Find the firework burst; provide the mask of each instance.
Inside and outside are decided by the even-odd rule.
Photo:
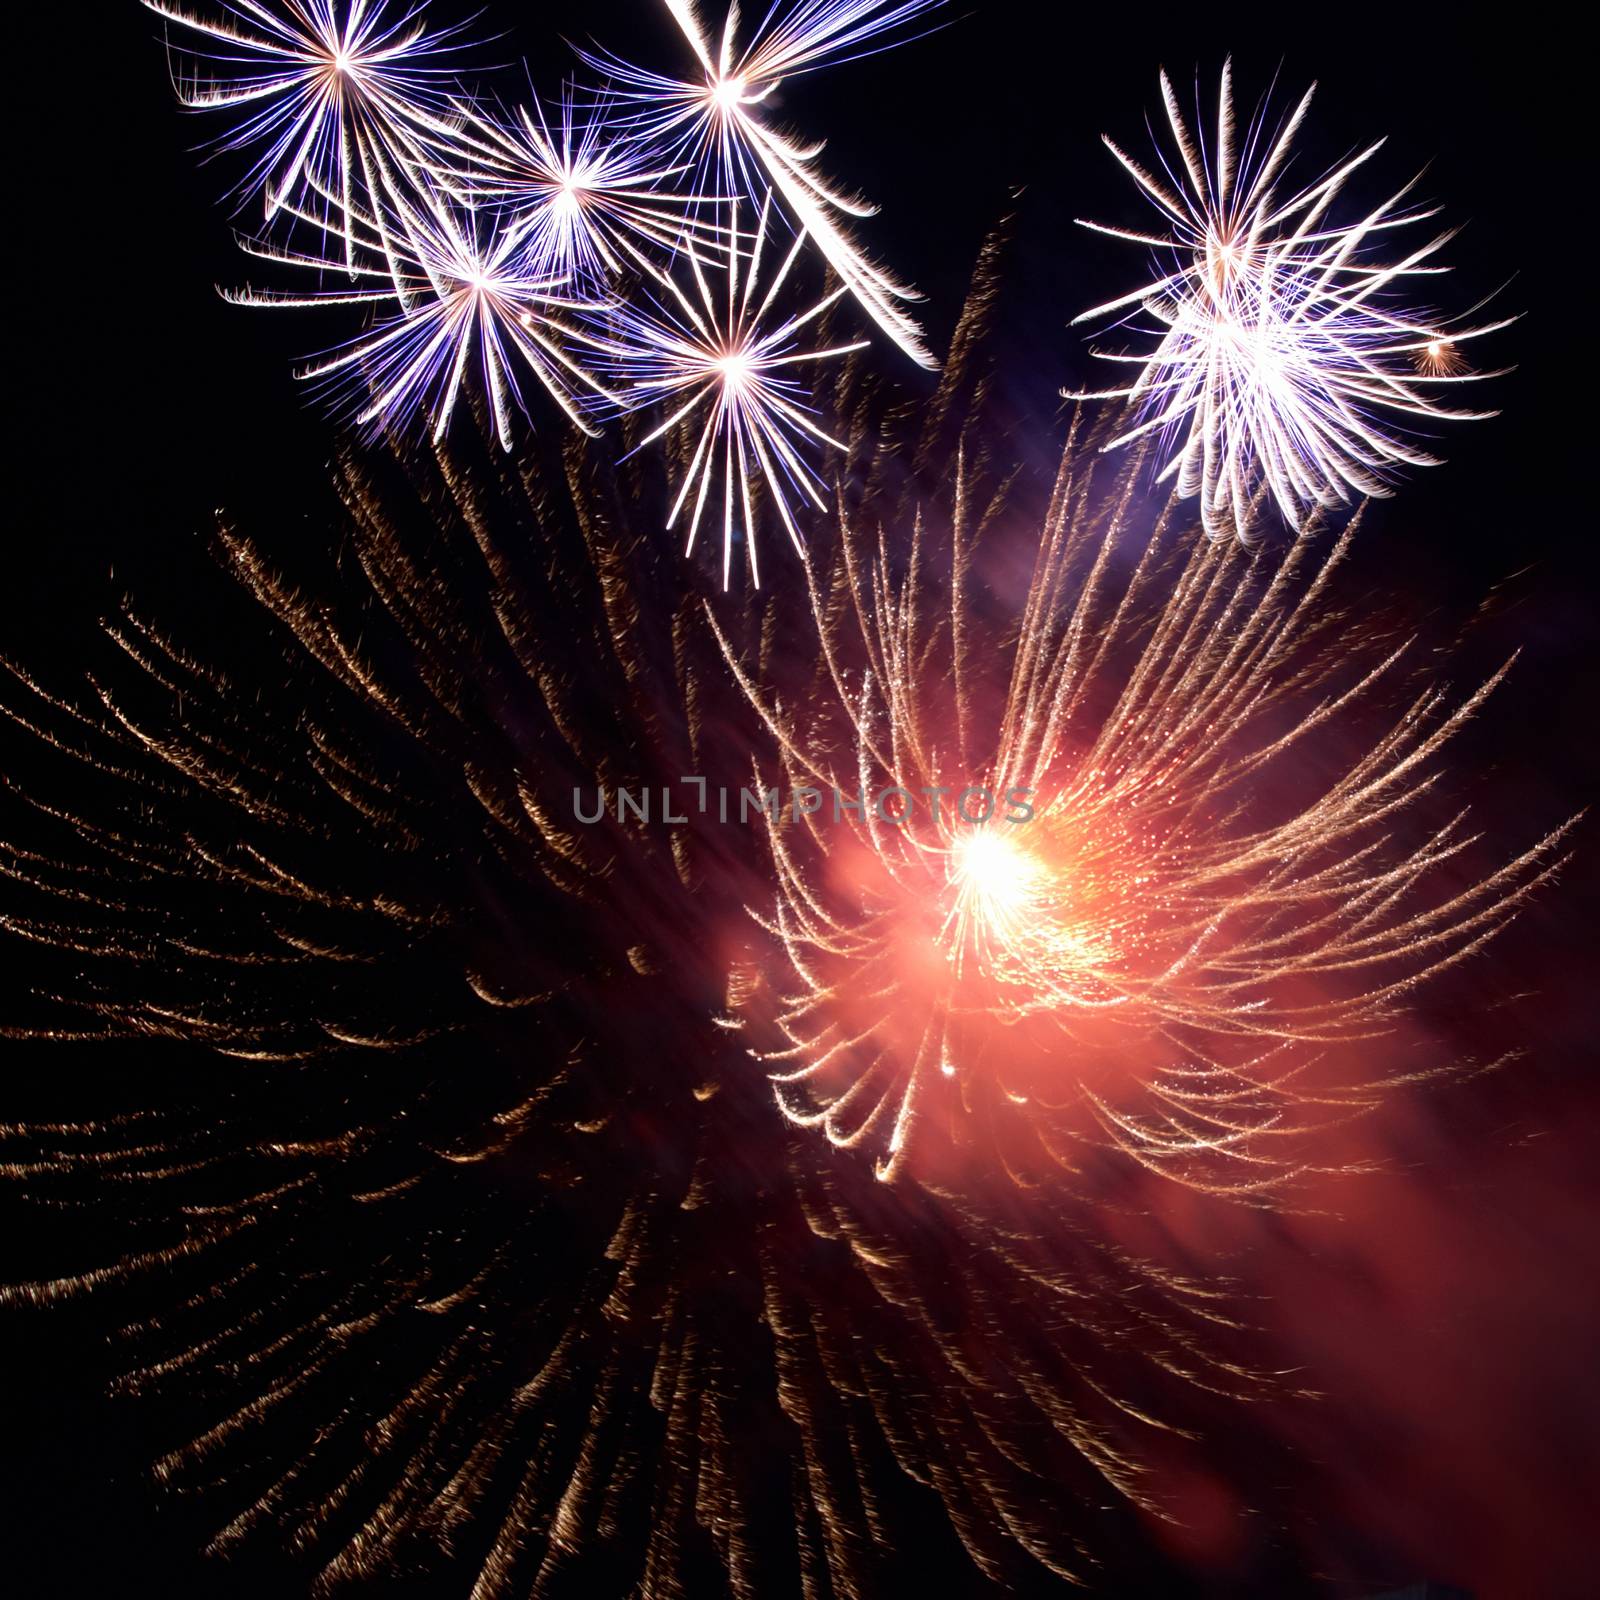
[[[1188,124],[1165,72],[1160,87],[1177,159],[1152,172],[1107,138],[1105,143],[1163,217],[1169,231],[1155,234],[1086,222],[1082,226],[1154,249],[1166,270],[1152,283],[1080,315],[1077,323],[1138,309],[1152,320],[1153,351],[1096,354],[1140,369],[1130,385],[1081,398],[1126,400],[1138,419],[1107,450],[1154,434],[1181,496],[1198,495],[1207,532],[1248,534],[1263,496],[1270,497],[1287,523],[1297,528],[1311,511],[1387,492],[1398,467],[1438,464],[1419,441],[1419,429],[1441,421],[1481,419],[1494,413],[1451,409],[1429,392],[1431,387],[1489,376],[1438,363],[1431,355],[1505,327],[1510,319],[1474,326],[1446,325],[1400,303],[1399,294],[1411,280],[1445,272],[1433,259],[1453,235],[1446,231],[1386,262],[1375,255],[1387,235],[1437,215],[1407,202],[1415,180],[1355,221],[1334,221],[1334,209],[1354,175],[1382,148],[1379,140],[1305,189],[1284,194],[1281,185],[1313,91],[1272,131],[1263,105],[1241,141],[1235,123],[1231,67],[1224,65],[1213,148]]]
[[[1466,359],[1452,340],[1444,337],[1437,337],[1430,340],[1415,352],[1414,358],[1417,369],[1428,377],[1451,377],[1460,375],[1468,370]]]
[[[765,104],[782,81],[885,46],[885,35],[933,8],[939,0],[797,0],[786,7],[773,6],[742,50],[738,42],[739,6],[730,4],[719,38],[706,26],[692,0],[667,0],[667,7],[699,61],[702,77],[680,80],[634,66],[612,55],[587,54],[583,58],[612,82],[620,104],[631,107],[640,131],[699,172],[702,192],[726,197],[774,191],[781,196],[801,233],[809,236],[873,321],[903,352],[925,367],[935,364],[915,321],[902,304],[921,297],[871,262],[850,239],[839,219],[869,217],[876,209],[831,187],[814,166],[822,144],[803,144],[776,129],[764,114]]]
[[[371,328],[339,350],[302,368],[301,378],[359,396],[352,407],[361,425],[403,428],[419,413],[429,415],[435,440],[445,434],[470,367],[476,365],[503,449],[512,448],[512,411],[527,409],[518,373],[525,368],[576,427],[593,434],[576,395],[616,403],[612,394],[568,352],[576,334],[562,315],[596,311],[596,303],[572,297],[563,278],[545,275],[521,247],[520,232],[494,211],[465,207],[426,186],[388,192],[369,214],[352,204],[347,212],[351,288],[317,289],[304,293],[249,290],[228,295],[238,304],[298,308],[353,304],[388,310]],[[246,239],[240,245],[257,259],[323,272],[336,264],[327,258]]]
[[[563,93],[554,127],[541,105],[517,108],[509,117],[492,120],[475,113],[463,144],[463,163],[473,197],[508,209],[514,233],[534,272],[598,288],[630,268],[633,252],[642,246],[670,257],[687,250],[718,257],[726,250],[727,228],[701,215],[703,201],[671,187],[688,169],[670,164],[654,146],[617,127],[604,106],[580,106],[570,90]]]
[[[463,26],[430,29],[422,22],[420,5],[390,5],[384,0],[285,0],[279,4],[242,0],[213,7],[210,14],[166,0],[143,0],[144,4],[196,42],[179,48],[192,64],[175,79],[180,100],[189,109],[239,114],[236,126],[217,141],[220,149],[256,152],[242,191],[262,194],[268,221],[286,205],[302,204],[308,189],[330,199],[337,210],[336,228],[385,167],[434,166],[431,149],[452,135],[450,53],[463,48]]]
[[[1133,1255],[1065,1192],[1040,1193],[1020,1214],[1002,1187],[883,1186],[779,1115],[741,1031],[720,1025],[753,973],[782,958],[744,912],[771,890],[761,850],[688,804],[680,827],[613,804],[579,821],[573,791],[660,796],[690,772],[736,787],[750,772],[752,722],[692,588],[666,616],[654,598],[683,584],[666,551],[633,530],[660,511],[660,472],[642,456],[615,468],[546,432],[512,458],[458,427],[438,449],[345,447],[339,558],[280,566],[235,527],[218,531],[229,582],[203,588],[214,638],[198,653],[136,606],[117,610],[82,682],[8,675],[3,733],[28,745],[29,788],[1,790],[9,967],[28,996],[6,1019],[11,1047],[100,1069],[32,1073],[30,1113],[0,1125],[0,1180],[23,1198],[36,1274],[0,1288],[0,1306],[80,1326],[161,1439],[156,1481],[214,1512],[212,1550],[244,1563],[288,1563],[284,1586],[355,1592],[416,1576],[482,1600],[555,1592],[770,1596],[904,1593],[907,1552],[1015,1589],[1061,1577],[1090,1582],[1106,1547],[1138,1548],[1139,1507],[1163,1507],[1144,1462],[1230,1398],[1280,1392],[1251,1371],[1220,1285]],[[828,420],[858,460],[881,455],[880,422],[854,403]],[[746,604],[720,612],[729,648],[754,649],[771,620]],[[104,1251],[85,1259],[86,1217]]]
[[[598,360],[630,406],[661,404],[671,409],[635,448],[642,448],[683,425],[694,433],[695,444],[666,521],[669,531],[687,517],[686,554],[693,552],[708,506],[720,499],[723,587],[729,584],[735,547],[742,542],[753,582],[759,585],[757,494],[762,489],[798,552],[805,551],[793,506],[800,497],[825,508],[823,481],[804,456],[814,442],[842,449],[842,443],[817,421],[808,394],[793,373],[799,366],[839,359],[866,347],[863,340],[806,348],[798,337],[845,294],[842,286],[799,312],[775,310],[804,242],[798,236],[779,264],[772,260],[769,201],[762,210],[746,251],[733,208],[735,248],[729,251],[721,269],[709,275],[695,255],[686,258],[691,290],[640,254],[634,258],[659,291],[654,312],[625,306],[612,312],[608,331],[591,336]]]
[[[920,1126],[958,1144],[985,1130],[1015,1172],[1077,1172],[1091,1147],[1113,1149],[1166,1178],[1218,1195],[1278,1195],[1317,1160],[1317,1131],[1376,1103],[1388,1087],[1368,1070],[1374,1041],[1395,1029],[1418,985],[1481,948],[1555,867],[1561,833],[1476,876],[1461,865],[1471,843],[1464,813],[1422,822],[1442,749],[1499,680],[1459,699],[1426,681],[1393,714],[1375,707],[1406,668],[1405,645],[1368,638],[1329,599],[1354,523],[1336,542],[1308,529],[1276,569],[1257,564],[1235,543],[1189,542],[1169,508],[1134,559],[1137,461],[1110,487],[1070,443],[1047,513],[1013,655],[983,648],[997,622],[972,577],[979,541],[1009,514],[958,457],[946,550],[921,531],[902,563],[878,536],[841,517],[839,558],[810,584],[822,660],[810,692],[770,695],[730,648],[727,658],[783,751],[782,774],[801,801],[765,814],[780,889],[764,921],[787,952],[786,970],[751,1018],[784,1115],[841,1147],[876,1151],[883,1179],[905,1170]]]

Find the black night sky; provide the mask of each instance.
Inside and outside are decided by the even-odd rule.
[[[1483,388],[1502,414],[1444,436],[1445,466],[1415,473],[1372,512],[1354,558],[1357,587],[1443,639],[1462,634],[1453,681],[1473,681],[1519,650],[1517,667],[1453,753],[1485,831],[1519,847],[1592,801],[1598,787],[1592,404],[1578,378],[1590,354],[1591,105],[1574,39],[1537,7],[1073,6],[1054,0],[957,0],[929,37],[788,88],[783,113],[828,138],[825,169],[883,205],[863,232],[873,254],[927,294],[924,317],[936,350],[949,339],[981,241],[1002,216],[1015,219],[1004,365],[1014,414],[1037,416],[1040,450],[1059,446],[1062,390],[1103,383],[1072,315],[1132,285],[1136,252],[1073,227],[1074,216],[1138,223],[1138,201],[1098,136],[1142,150],[1163,64],[1185,92],[1197,68],[1206,86],[1231,52],[1241,99],[1320,84],[1302,160],[1321,169],[1377,134],[1390,136],[1362,198],[1426,168],[1421,187],[1463,231],[1449,249],[1448,303],[1522,315],[1481,357],[1514,370]],[[1289,1357],[1320,1365],[1332,1419],[1304,1419],[1283,1470],[1298,1521],[1319,1528],[1326,1567],[1266,1587],[1244,1554],[1164,1549],[1113,1595],[1374,1596],[1424,1579],[1455,1584],[1487,1600],[1576,1600],[1593,1580],[1600,1388],[1594,1365],[1600,1273],[1600,1088],[1594,1077],[1593,947],[1600,876],[1592,822],[1578,829],[1576,860],[1426,1020],[1462,1050],[1524,1052],[1520,1063],[1442,1097],[1395,1139],[1408,1183],[1340,1196],[1350,1213],[1273,1273]],[[294,361],[344,335],[336,313],[254,312],[225,304],[215,289],[261,274],[230,241],[226,165],[197,159],[208,126],[173,105],[158,23],[131,0],[41,9],[11,36],[12,466],[0,651],[21,663],[68,661],[123,592],[204,638],[206,534],[221,507],[260,542],[315,550],[335,518],[327,471],[335,428],[291,376]],[[187,1512],[157,1512],[135,1410],[105,1398],[101,1348],[29,1320],[12,1325],[5,1386],[19,1419],[0,1428],[21,1520],[0,1550],[17,1596],[297,1596],[291,1581],[199,1563]],[[563,36],[666,66],[678,45],[650,0],[485,1],[480,24],[512,94],[525,56],[542,91],[556,87],[571,61]],[[38,1047],[6,1045],[5,1085],[57,1067]],[[922,1593],[1000,1594],[931,1572]],[[27,787],[25,745],[6,744],[7,781]],[[909,400],[936,381],[903,363],[895,371]],[[27,1229],[29,1210],[8,1203],[0,1230]],[[419,1576],[393,1593],[455,1594]]]

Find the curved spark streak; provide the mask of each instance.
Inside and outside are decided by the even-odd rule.
[[[899,823],[871,807],[766,821],[778,892],[761,922],[782,942],[788,964],[769,1019],[779,1042],[761,1050],[785,1116],[843,1148],[876,1148],[880,1178],[904,1172],[919,1125],[992,1126],[1001,1140],[1071,1171],[1086,1143],[1107,1144],[1162,1176],[1214,1194],[1275,1195],[1313,1162],[1317,1129],[1375,1104],[1389,1086],[1365,1067],[1372,1040],[1394,1030],[1416,988],[1480,949],[1559,865],[1560,829],[1505,864],[1458,882],[1470,838],[1465,815],[1422,821],[1442,750],[1500,678],[1459,700],[1427,684],[1388,722],[1369,709],[1400,669],[1406,647],[1368,641],[1330,605],[1329,587],[1357,525],[1327,547],[1319,530],[1304,531],[1278,569],[1264,573],[1236,543],[1185,542],[1169,510],[1133,567],[1120,562],[1137,460],[1113,493],[1070,443],[1045,521],[1010,669],[990,683],[978,668],[971,571],[984,524],[1004,520],[958,457],[944,557],[920,528],[902,563],[878,534],[841,519],[840,552],[830,572],[807,571],[822,657],[811,692],[773,697],[726,643],[725,657],[779,745],[786,784],[861,797],[897,790],[917,799]],[[1330,773],[1309,779],[1302,760],[1313,748]],[[1376,735],[1352,731],[1372,714]]]
[[[669,531],[687,514],[686,554],[693,551],[708,505],[721,498],[723,588],[729,586],[735,543],[743,542],[753,583],[759,587],[757,484],[762,485],[797,552],[805,552],[793,505],[796,496],[825,509],[824,483],[802,453],[812,441],[840,449],[843,443],[817,422],[806,391],[791,371],[802,364],[840,359],[867,346],[863,339],[817,348],[800,348],[796,336],[837,302],[846,291],[838,289],[798,313],[773,311],[804,243],[799,235],[775,271],[769,263],[770,197],[750,238],[748,260],[742,248],[730,249],[722,266],[709,274],[696,255],[686,257],[691,288],[631,247],[628,254],[659,291],[654,313],[628,305],[613,310],[608,329],[588,336],[601,366],[632,406],[665,405],[670,413],[634,447],[640,449],[682,425],[699,425],[689,465],[665,523]]]
[[[1203,524],[1212,536],[1249,535],[1265,492],[1293,528],[1317,509],[1388,492],[1397,467],[1439,464],[1412,438],[1421,423],[1482,419],[1495,413],[1448,408],[1428,391],[1435,385],[1474,381],[1497,374],[1465,372],[1456,347],[1507,326],[1514,318],[1459,328],[1395,302],[1408,281],[1445,272],[1432,258],[1454,235],[1449,229],[1391,261],[1374,259],[1385,236],[1438,214],[1407,203],[1414,180],[1357,220],[1336,223],[1332,213],[1351,178],[1382,148],[1380,140],[1287,199],[1279,190],[1314,91],[1269,135],[1264,103],[1240,146],[1236,131],[1230,62],[1222,71],[1214,147],[1187,123],[1166,73],[1160,79],[1168,126],[1178,154],[1153,173],[1107,138],[1106,145],[1161,215],[1168,231],[1152,234],[1078,220],[1083,227],[1153,249],[1168,267],[1153,283],[1080,314],[1075,323],[1143,310],[1156,347],[1143,355],[1095,350],[1101,358],[1140,368],[1131,385],[1068,398],[1126,400],[1138,419],[1104,449],[1157,435],[1164,461],[1160,477],[1174,479],[1180,496],[1199,496]],[[1449,365],[1436,360],[1444,348],[1454,353]]]
[[[702,192],[725,196],[775,191],[783,200],[801,233],[809,236],[872,321],[910,358],[928,368],[936,365],[918,326],[900,303],[922,297],[874,264],[848,236],[837,217],[870,217],[877,208],[834,189],[814,168],[822,144],[802,144],[774,128],[764,116],[765,103],[783,79],[887,47],[882,36],[938,5],[941,0],[796,0],[785,9],[773,6],[741,52],[736,42],[741,17],[737,4],[730,5],[717,41],[690,0],[667,0],[667,6],[704,71],[700,79],[677,79],[642,69],[612,55],[580,52],[582,59],[609,79],[620,103],[635,107],[634,117],[642,133],[700,172]]]

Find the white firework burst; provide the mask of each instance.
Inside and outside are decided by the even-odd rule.
[[[1153,321],[1154,350],[1095,354],[1139,368],[1131,384],[1076,399],[1124,399],[1136,418],[1106,449],[1156,433],[1180,495],[1199,495],[1204,526],[1212,536],[1248,535],[1266,498],[1296,527],[1315,509],[1389,492],[1398,467],[1438,464],[1417,436],[1421,427],[1445,420],[1481,419],[1494,413],[1448,408],[1433,393],[1434,387],[1486,377],[1431,355],[1508,325],[1453,326],[1404,305],[1399,291],[1412,279],[1444,273],[1434,258],[1454,231],[1441,232],[1393,259],[1378,259],[1383,237],[1438,214],[1409,202],[1415,179],[1354,221],[1335,221],[1332,212],[1352,177],[1383,145],[1380,139],[1305,188],[1283,194],[1279,187],[1314,90],[1270,133],[1262,108],[1240,141],[1235,123],[1230,66],[1223,67],[1213,150],[1187,122],[1165,72],[1160,85],[1177,159],[1152,172],[1107,138],[1105,142],[1168,224],[1162,234],[1082,222],[1084,227],[1155,249],[1161,273],[1153,282],[1080,315],[1075,323],[1141,311]]]
[[[807,349],[798,336],[847,292],[843,285],[799,312],[774,311],[805,240],[798,234],[776,271],[770,270],[771,205],[769,196],[753,234],[738,235],[721,268],[710,269],[693,253],[682,257],[691,286],[636,252],[633,258],[655,290],[653,307],[631,304],[613,307],[605,326],[587,336],[600,366],[631,408],[665,403],[671,411],[635,448],[643,448],[692,418],[699,418],[699,434],[665,526],[672,531],[687,513],[686,553],[692,553],[715,486],[720,481],[724,588],[728,587],[735,544],[743,542],[753,583],[759,585],[756,483],[760,482],[797,551],[804,548],[795,512],[800,500],[825,508],[824,482],[805,456],[813,442],[843,448],[815,419],[807,390],[794,374],[800,365],[840,358],[867,345],[866,339]]]
[[[204,12],[170,0],[141,0],[146,7],[182,30],[174,51],[184,66],[174,74],[179,99],[187,109],[236,113],[236,125],[215,142],[221,151],[255,151],[240,193],[262,196],[267,221],[317,195],[330,209],[320,223],[346,235],[348,265],[355,253],[349,219],[363,192],[375,191],[394,167],[438,169],[437,150],[452,143],[458,113],[450,91],[455,72],[446,59],[463,46],[464,24],[431,30],[421,19],[421,5],[373,0],[227,0]]]
[[[736,41],[741,18],[737,4],[729,5],[719,37],[708,27],[691,0],[666,0],[667,8],[687,39],[702,70],[698,77],[679,79],[640,68],[611,55],[584,54],[587,63],[606,74],[642,132],[694,166],[703,193],[755,196],[765,189],[775,192],[877,326],[906,354],[927,368],[936,365],[917,324],[902,304],[922,297],[869,260],[848,235],[840,219],[873,216],[876,207],[835,190],[815,169],[822,143],[802,143],[775,128],[765,113],[766,103],[782,80],[886,47],[884,36],[937,5],[941,0],[799,0],[783,9],[774,4],[742,49]]]
[[[570,90],[564,92],[554,120],[538,102],[499,119],[476,113],[469,119],[462,151],[467,185],[474,197],[506,207],[515,238],[534,271],[585,285],[601,284],[629,266],[628,243],[671,252],[688,248],[715,255],[725,247],[727,231],[701,197],[674,188],[687,169],[608,115],[606,105],[579,106]]]
[[[435,441],[448,427],[468,372],[476,364],[501,445],[512,448],[511,411],[528,409],[519,374],[525,368],[574,424],[591,435],[595,430],[584,416],[583,399],[619,402],[567,349],[574,334],[563,315],[598,311],[598,303],[566,293],[565,281],[531,266],[514,232],[496,210],[466,206],[425,186],[385,196],[370,213],[351,203],[349,234],[353,287],[291,292],[248,290],[227,296],[240,304],[303,307],[356,304],[379,308],[379,319],[365,333],[302,369],[299,376],[358,392],[357,420],[362,424],[403,427],[419,413],[429,416]],[[259,259],[325,272],[340,265],[321,255],[241,239],[242,248]]]

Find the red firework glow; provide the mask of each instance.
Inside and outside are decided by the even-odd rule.
[[[1108,496],[1071,441],[1052,497],[1014,651],[979,657],[970,566],[985,512],[959,465],[950,515],[954,579],[946,605],[926,598],[930,538],[918,536],[906,578],[843,517],[838,563],[810,589],[823,658],[810,694],[783,703],[726,653],[777,742],[789,784],[929,797],[898,820],[869,805],[768,819],[780,890],[765,920],[787,957],[767,1014],[778,1039],[760,1050],[786,1116],[842,1147],[874,1149],[883,1179],[902,1170],[919,1123],[934,1117],[960,1140],[986,1124],[1011,1162],[1078,1169],[1086,1143],[1108,1144],[1162,1175],[1213,1193],[1275,1192],[1320,1161],[1303,1136],[1375,1103],[1394,1080],[1371,1074],[1372,1040],[1394,1030],[1416,986],[1480,948],[1551,869],[1559,832],[1499,868],[1462,876],[1465,814],[1422,820],[1439,753],[1499,680],[1457,698],[1434,682],[1406,688],[1397,713],[1380,702],[1405,669],[1406,643],[1372,638],[1329,603],[1330,581],[1355,532],[1306,531],[1277,566],[1192,537],[1166,513],[1135,556],[1125,553],[1133,474]]]

